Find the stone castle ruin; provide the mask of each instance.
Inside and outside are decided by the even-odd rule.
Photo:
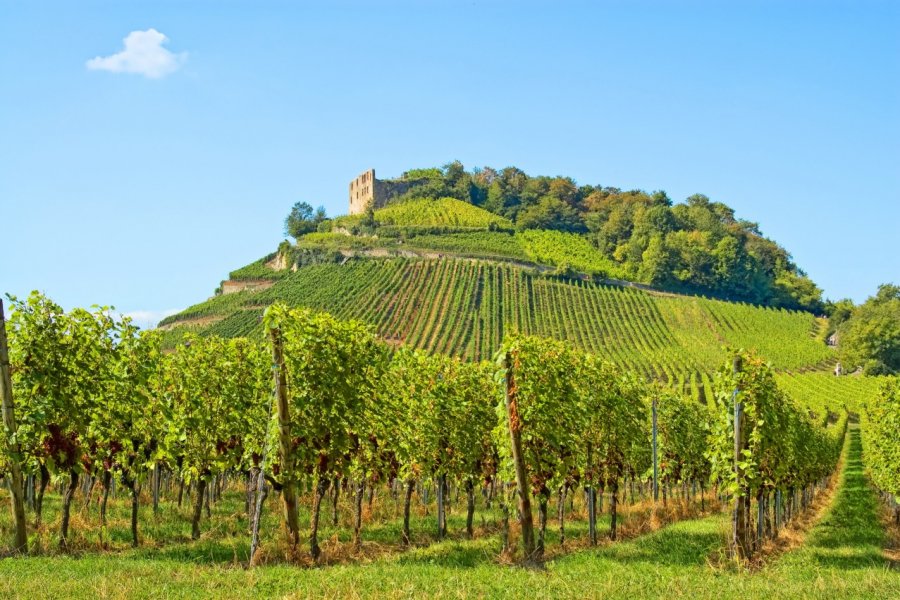
[[[389,200],[402,194],[422,181],[402,179],[382,180],[376,179],[374,169],[369,169],[350,182],[349,191],[349,215],[364,213],[370,204],[374,210],[386,205]]]

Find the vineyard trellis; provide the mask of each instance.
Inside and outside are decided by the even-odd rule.
[[[440,352],[470,360],[488,360],[507,334],[515,332],[558,339],[586,351],[601,354],[622,367],[650,377],[662,377],[670,381],[688,372],[712,373],[717,367],[723,345],[758,349],[779,371],[826,363],[834,353],[813,336],[820,326],[812,314],[771,309],[694,297],[657,295],[633,288],[603,285],[579,279],[556,278],[506,264],[447,258],[431,260],[392,258],[349,261],[345,264],[310,265],[278,278],[271,288],[256,292],[240,292],[216,297],[163,321],[167,339],[174,344],[184,327],[207,318],[216,320],[202,331],[227,336],[260,334],[259,316],[264,308],[277,301],[329,312],[342,319],[356,319],[373,325],[378,335],[432,352]],[[440,318],[441,314],[451,316],[453,323]]]
[[[467,537],[475,536],[473,516],[479,488],[488,504],[494,497],[509,519],[509,491],[518,491],[525,559],[536,560],[545,552],[550,503],[556,499],[561,541],[565,539],[566,501],[584,489],[591,543],[597,543],[596,515],[609,495],[609,538],[617,538],[618,509],[628,481],[642,492],[652,478],[651,400],[658,404],[660,475],[667,501],[680,486],[682,499],[693,500],[699,483],[701,509],[707,482],[736,499],[754,499],[766,517],[772,492],[786,495],[787,503],[775,502],[775,523],[794,511],[795,499],[807,505],[813,487],[833,471],[846,416],[827,427],[831,415],[814,421],[785,397],[764,361],[748,354],[739,373],[722,372],[716,377],[717,416],[690,398],[643,383],[639,375],[563,342],[526,335],[507,335],[492,366],[382,343],[372,326],[278,303],[266,311],[263,325],[268,335],[250,339],[188,336],[164,354],[159,332],[138,332],[127,319],[115,319],[108,309],[65,311],[38,293],[15,303],[10,322],[10,358],[20,452],[3,452],[4,473],[17,461],[35,498],[31,508],[39,520],[42,495],[51,479],[65,485],[60,543],[67,544],[66,518],[80,478],[102,484],[104,501],[114,480],[128,490],[132,499],[132,543],[138,546],[138,503],[146,483],[156,503],[161,478],[174,479],[182,492],[192,493],[191,534],[197,539],[204,509],[208,513],[229,481],[246,481],[248,522],[256,529],[268,485],[280,497],[290,549],[300,544],[299,496],[310,493],[309,554],[315,561],[323,553],[318,540],[321,505],[330,489],[335,506],[341,488],[353,495],[353,547],[360,548],[364,493],[382,489],[391,497],[403,493],[404,521],[400,542],[411,543],[410,504],[416,489],[424,502],[432,489],[438,502],[436,538],[445,537],[452,490],[465,492]],[[731,458],[734,388],[753,426],[747,428],[747,451],[736,474]],[[485,270],[498,290],[513,288],[512,271]],[[458,265],[433,271],[443,279],[476,265]],[[530,535],[530,498],[537,500],[537,535]],[[701,452],[709,427],[715,451]],[[637,321],[652,313],[635,313]]]

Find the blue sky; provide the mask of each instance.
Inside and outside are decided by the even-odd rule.
[[[461,160],[466,166],[517,166],[532,174],[568,175],[583,183],[667,191],[677,202],[698,191],[727,204],[786,247],[830,298],[865,299],[881,282],[900,282],[900,34],[900,3],[890,2],[392,2],[0,2],[0,291],[20,295],[39,288],[67,307],[106,304],[153,319],[165,311],[185,307],[207,297],[228,272],[272,251],[282,238],[282,219],[296,200],[324,205],[331,215],[346,212],[347,182],[369,166],[390,177],[410,168]],[[120,55],[126,35],[152,30],[165,37],[131,38],[140,56]]]

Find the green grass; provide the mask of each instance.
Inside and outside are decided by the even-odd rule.
[[[238,502],[233,499],[215,508],[213,524],[204,522],[204,537],[198,542],[185,541],[188,529],[185,511],[178,513],[169,508],[159,525],[143,525],[148,536],[175,537],[158,546],[151,542],[136,550],[126,549],[124,505],[116,508],[114,522],[115,550],[104,553],[83,546],[74,556],[52,555],[0,560],[0,596],[11,598],[63,597],[68,598],[290,598],[399,597],[670,598],[900,598],[900,573],[890,568],[881,551],[886,539],[879,522],[877,498],[863,475],[858,429],[851,427],[845,468],[837,495],[820,522],[808,534],[805,543],[755,573],[710,565],[710,559],[723,556],[727,519],[724,515],[677,523],[649,535],[591,550],[579,550],[547,562],[542,569],[526,569],[497,563],[498,540],[492,534],[470,542],[457,538],[409,550],[333,566],[306,568],[280,563],[247,570],[237,563],[246,554],[246,536]],[[367,525],[363,532],[369,548],[391,543],[397,534],[396,523],[380,529]],[[421,543],[429,536],[430,519],[415,519],[416,535]],[[451,515],[451,532],[461,526],[459,513]],[[9,537],[8,515],[4,515],[2,534]],[[143,522],[154,519],[146,509],[142,516]],[[323,538],[336,534],[326,528]],[[266,525],[273,527],[271,510]]]
[[[860,429],[851,425],[849,432],[849,446],[841,485],[833,505],[816,527],[812,530],[801,548],[789,554],[772,568],[777,572],[785,572],[829,570],[843,572],[852,573],[871,570],[877,571],[884,568],[886,562],[882,551],[887,541],[886,534],[878,518],[879,500],[866,478],[861,453]],[[894,577],[900,585],[900,571]]]

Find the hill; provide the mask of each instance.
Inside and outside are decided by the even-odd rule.
[[[261,261],[235,273],[258,287],[213,297],[161,322],[171,340],[187,329],[228,336],[249,335],[259,328],[264,308],[277,300],[328,311],[342,318],[355,318],[371,324],[387,339],[432,351],[473,359],[489,359],[496,350],[504,334],[512,330],[566,340],[583,349],[598,353],[648,376],[676,381],[687,373],[711,373],[721,360],[723,346],[756,348],[781,370],[810,368],[830,361],[832,351],[816,337],[822,323],[809,313],[656,292],[543,273],[518,264],[450,257],[441,258],[346,256],[339,262],[306,265],[274,272]],[[268,271],[269,280],[259,278]]]
[[[699,196],[674,206],[663,193],[623,192],[614,188],[577,186],[567,178],[531,178],[520,172],[468,173],[455,163],[414,180],[426,182],[375,210],[329,219],[298,202],[288,223],[297,244],[283,243],[276,252],[232,272],[215,296],[161,322],[171,345],[187,330],[230,336],[250,335],[259,329],[263,310],[278,299],[371,323],[382,337],[396,343],[473,360],[490,359],[505,335],[514,331],[567,341],[642,374],[675,384],[702,400],[710,398],[710,376],[718,366],[724,346],[756,349],[780,371],[822,370],[834,362],[833,350],[824,344],[827,321],[795,307],[820,302],[815,286],[791,263],[785,250],[760,235],[756,224],[735,220],[732,209]],[[741,302],[746,297],[766,297],[769,301]],[[808,290],[809,303],[798,300]],[[747,285],[735,287],[735,276]],[[557,215],[548,221],[538,216]]]
[[[677,204],[663,191],[624,190],[610,186],[577,184],[571,177],[532,176],[515,167],[466,169],[457,161],[438,168],[417,169],[404,173],[398,181],[406,191],[372,200],[378,211],[334,220],[334,226],[356,233],[376,234],[380,237],[414,234],[404,226],[419,228],[451,225],[453,218],[427,219],[423,213],[430,202],[446,211],[442,204],[453,198],[462,203],[449,208],[455,213],[478,208],[483,219],[491,215],[505,220],[494,227],[514,226],[517,231],[553,230],[577,235],[613,267],[605,269],[616,277],[668,289],[767,305],[823,312],[822,291],[810,280],[784,247],[764,236],[757,223],[738,217],[734,208],[701,194],[694,194]],[[330,223],[316,223],[314,228],[328,228]]]

